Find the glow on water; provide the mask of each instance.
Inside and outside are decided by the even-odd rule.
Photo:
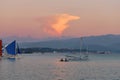
[[[63,62],[59,62],[59,59],[65,55],[63,54],[52,54],[46,53],[48,54],[26,54],[22,55],[21,59],[13,60],[1,59],[0,62],[0,79],[3,80],[120,80],[120,58],[119,60],[120,54],[111,54],[107,55],[102,54],[96,55],[94,54],[90,55],[90,60],[88,61],[81,61]]]

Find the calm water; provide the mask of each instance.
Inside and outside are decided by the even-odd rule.
[[[97,55],[94,54],[90,55],[90,61],[85,61],[63,62],[59,62],[59,59],[65,54],[60,55],[60,54],[25,54],[27,55],[22,55],[22,58],[17,60],[8,60],[4,59],[0,60],[0,80],[120,80],[120,55],[118,54],[111,54],[105,55],[101,54]]]

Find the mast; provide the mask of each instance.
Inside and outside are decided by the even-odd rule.
[[[81,36],[80,38],[80,54],[82,51],[82,40],[83,40]]]
[[[2,40],[0,40],[0,57],[2,57]]]

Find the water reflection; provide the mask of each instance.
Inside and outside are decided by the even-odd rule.
[[[57,62],[54,64],[56,68],[54,69],[53,73],[56,77],[55,76],[55,80],[65,80],[65,79],[67,76],[67,69],[66,71],[67,67],[67,62]]]
[[[16,60],[16,58],[9,58],[6,60],[13,62],[17,61]]]

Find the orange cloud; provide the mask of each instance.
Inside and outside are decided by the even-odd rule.
[[[51,35],[56,36],[61,36],[64,30],[68,28],[69,26],[68,22],[69,23],[71,21],[80,19],[80,17],[79,16],[75,16],[68,14],[57,14],[57,15],[45,17],[44,17],[39,20],[42,20],[41,23],[43,27],[44,31],[45,32]]]
[[[60,15],[56,15],[56,22],[52,24],[51,23],[51,28],[52,28],[60,35],[61,35],[63,31],[69,27],[68,22],[73,20],[77,20],[81,18],[77,16],[73,16],[68,14],[58,14]]]

